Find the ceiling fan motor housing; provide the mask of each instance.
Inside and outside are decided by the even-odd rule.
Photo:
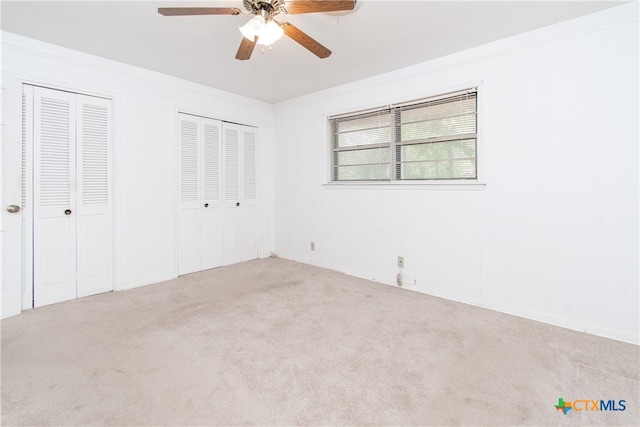
[[[255,14],[259,14],[262,10],[270,13],[274,15],[280,12],[281,9],[284,5],[284,0],[243,0],[243,5],[246,10]]]

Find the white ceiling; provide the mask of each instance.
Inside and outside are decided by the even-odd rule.
[[[242,37],[237,28],[249,20],[249,15],[227,16],[185,16],[165,17],[157,13],[157,7],[191,6],[210,7],[242,7],[242,0],[197,2],[187,1],[3,1],[1,26],[3,30],[77,50],[171,75],[238,94],[273,103],[408,66],[513,35],[574,18],[625,3],[620,1],[392,1],[358,0],[355,12],[339,17],[325,13],[280,16],[280,21],[290,22],[334,52],[328,59],[319,59],[286,36],[274,44],[272,51],[261,54],[257,46],[250,61],[239,61],[234,58]]]

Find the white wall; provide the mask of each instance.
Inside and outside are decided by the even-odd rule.
[[[6,214],[6,205],[20,201],[20,98],[22,81],[114,98],[116,131],[116,288],[124,289],[175,277],[175,166],[175,113],[179,110],[260,126],[260,153],[262,257],[274,250],[279,256],[328,267],[390,284],[395,282],[397,255],[405,256],[404,281],[417,282],[411,289],[630,342],[639,343],[638,154],[638,7],[635,3],[369,79],[278,104],[270,105],[159,74],[2,32],[2,142],[1,159],[2,317],[21,312],[19,215]],[[442,187],[326,186],[328,153],[327,115],[418,98],[480,82],[481,158],[486,186]],[[316,242],[316,251],[309,251],[309,241]]]
[[[4,32],[2,36],[2,86],[3,90],[2,189],[2,317],[20,313],[22,294],[20,281],[21,247],[19,215],[6,214],[5,206],[9,204],[20,204],[20,189],[21,87],[23,82],[109,97],[115,100],[115,162],[116,260],[116,289],[135,287],[170,279],[177,276],[175,235],[176,231],[177,163],[177,110],[191,112],[219,119],[252,125],[259,127],[259,159],[261,256],[268,256],[273,249],[273,106],[268,104],[181,80],[161,74],[73,51]]]
[[[410,289],[639,344],[638,237],[639,167],[638,7],[635,3],[376,77],[281,103],[276,106],[275,179],[276,253],[282,257],[319,265],[390,284],[395,283],[397,255],[405,256],[404,281],[417,282]],[[480,147],[484,186],[445,188],[437,186],[327,186],[328,150],[327,116],[414,99],[480,83]],[[310,242],[315,241],[316,251],[310,251]]]

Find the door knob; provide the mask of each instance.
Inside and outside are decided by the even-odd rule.
[[[206,208],[210,205],[207,203],[205,203],[204,206]]]
[[[73,212],[69,209],[66,209],[64,212],[65,215],[69,215]]]
[[[16,205],[10,205],[7,207],[7,211],[10,213],[16,213],[20,211],[20,206]]]
[[[240,202],[238,202],[237,201],[236,206],[240,206]]]

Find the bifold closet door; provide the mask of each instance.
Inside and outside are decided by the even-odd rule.
[[[82,95],[77,95],[77,174],[76,178],[77,186],[77,298],[110,291],[113,289],[112,261],[113,257],[112,251],[111,180],[110,168],[111,162],[111,100]]]
[[[257,133],[256,129],[252,127],[244,126],[242,130],[243,139],[241,156],[242,168],[242,185],[240,219],[241,226],[239,230],[242,261],[250,260],[258,258],[258,240],[257,217],[257,186],[256,155]]]
[[[24,93],[33,97],[31,116],[34,129],[24,130],[33,133],[33,138],[26,138],[33,143],[33,297],[34,307],[104,292],[112,290],[112,241],[110,180],[111,100],[37,87],[27,87]]]
[[[257,242],[257,204],[256,161],[256,129],[252,127],[228,123],[223,123],[224,190],[223,217],[224,230],[223,235],[223,264],[227,265],[247,260],[256,259],[258,255]]]
[[[179,113],[179,198],[178,275],[186,274],[216,267],[222,265],[221,209],[221,121]]]
[[[75,94],[45,89],[36,87],[33,91],[33,141],[34,147],[33,178],[34,182],[33,197],[34,203],[33,240],[33,299],[35,307],[76,298],[76,245],[77,225],[75,181],[76,173],[76,111]]]

